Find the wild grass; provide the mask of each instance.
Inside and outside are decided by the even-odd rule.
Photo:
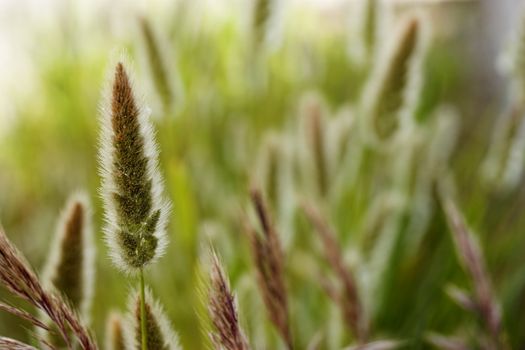
[[[241,17],[232,15],[221,21],[189,2],[179,8],[175,24],[167,12],[157,17],[145,13],[129,19],[130,36],[125,39],[106,38],[107,26],[92,30],[103,39],[93,42],[79,31],[70,34],[79,42],[78,51],[61,55],[50,49],[51,59],[36,61],[42,88],[30,103],[12,98],[20,119],[0,142],[0,188],[1,220],[10,238],[0,233],[0,300],[0,349],[64,348],[107,349],[411,349],[519,349],[524,340],[522,304],[525,300],[522,169],[522,81],[517,74],[508,74],[507,116],[492,129],[492,121],[506,109],[468,95],[466,72],[454,48],[430,26],[436,18],[412,11],[383,23],[389,10],[381,1],[365,1],[358,33],[303,11],[301,16],[280,16],[282,2],[252,1]],[[94,205],[92,213],[85,204],[68,206],[52,241],[56,213],[72,190],[84,187]],[[134,66],[129,58],[111,63],[110,46],[129,46],[129,55],[145,64]],[[522,39],[513,43],[511,72],[519,72],[523,54]],[[98,253],[91,269],[91,252],[82,244],[91,231]],[[12,242],[16,243],[33,266],[42,266],[37,275]],[[363,57],[353,57],[355,46],[364,49]],[[107,80],[101,107],[99,87]],[[430,5],[421,5],[425,13],[433,11]],[[459,11],[460,4],[444,5]],[[72,46],[57,39],[61,48]],[[198,293],[205,282],[206,294]]]

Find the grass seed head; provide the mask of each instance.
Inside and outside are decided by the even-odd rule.
[[[126,350],[126,338],[128,335],[126,334],[125,325],[124,321],[120,313],[116,312],[111,312],[107,318],[106,329],[106,345],[105,349],[110,350]]]
[[[44,271],[43,282],[47,287],[55,289],[64,296],[71,306],[80,313],[85,320],[89,320],[90,310],[94,287],[94,256],[95,250],[93,242],[93,237],[91,221],[91,211],[87,194],[83,193],[75,193],[70,198],[60,217],[54,239]],[[42,338],[50,343],[62,346],[66,345],[60,336],[59,332],[55,329],[49,332],[42,332],[42,328],[38,327]],[[56,328],[51,325],[51,320],[44,315],[50,328]]]
[[[87,316],[93,293],[94,255],[94,249],[91,219],[91,211],[87,195],[82,193],[72,195],[62,214],[58,224],[54,242],[44,272],[44,279],[48,284],[53,286],[67,298],[71,304],[85,316]]]
[[[119,62],[116,66],[108,102],[102,112],[102,132],[100,157],[103,182],[101,191],[105,206],[106,227],[105,232],[111,255],[116,266],[129,273],[135,272],[158,259],[163,253],[167,244],[166,229],[169,206],[162,196],[162,182],[158,167],[158,150],[154,140],[154,134],[146,111],[140,107],[129,75],[123,63]]]
[[[147,348],[153,350],[177,350],[181,349],[179,343],[177,335],[173,330],[170,322],[160,304],[152,298],[151,290],[147,289],[145,295],[146,324],[147,338]],[[135,336],[130,338],[131,343],[128,348],[132,349],[141,350],[142,331],[141,328],[141,297],[139,291],[133,293],[130,301],[129,318]]]
[[[210,274],[211,286],[210,284],[208,309],[214,330],[211,334],[211,339],[216,349],[233,350],[246,350],[250,349],[243,331],[240,325],[235,297],[232,293],[226,275],[216,254],[212,253],[211,269]]]
[[[401,113],[414,107],[420,87],[421,74],[419,65],[421,60],[420,48],[421,27],[421,20],[416,17],[410,17],[403,22],[394,41],[394,45],[390,47],[383,59],[379,59],[376,63],[376,67],[365,91],[364,100],[365,117],[369,126],[373,138],[381,140],[389,139],[399,128],[401,123]]]
[[[251,250],[256,270],[257,280],[267,311],[269,318],[290,350],[293,346],[288,307],[288,298],[285,284],[284,267],[284,257],[279,239],[270,215],[260,191],[254,188],[251,192],[251,199],[263,234],[259,234],[252,226],[247,225],[246,229],[250,242]]]
[[[492,344],[490,348],[507,349],[503,330],[501,310],[499,304],[494,295],[491,280],[487,271],[481,248],[473,233],[468,227],[463,216],[460,212],[451,198],[447,194],[442,191],[441,196],[442,205],[446,215],[458,257],[466,272],[470,278],[473,290],[473,298],[476,308],[478,314],[486,332],[487,340]]]
[[[0,283],[9,291],[14,295],[28,302],[39,310],[47,315],[68,347],[72,347],[72,342],[71,337],[73,336],[79,347],[84,350],[94,350],[99,349],[90,333],[76,313],[68,305],[59,294],[46,290],[43,285],[20,252],[11,243],[0,227]]]

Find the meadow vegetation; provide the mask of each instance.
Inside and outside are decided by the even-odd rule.
[[[126,19],[134,34],[125,42],[106,42],[93,51],[74,43],[84,38],[75,32],[49,44],[62,48],[38,62],[39,94],[29,101],[13,99],[18,119],[0,139],[0,312],[0,349],[237,349],[521,349],[525,343],[525,237],[523,175],[525,147],[525,19],[512,42],[505,74],[507,84],[503,108],[466,93],[465,67],[456,58],[458,46],[438,35],[430,6],[393,14],[380,0],[362,0],[360,14],[350,13],[360,30],[319,24],[310,16],[283,16],[279,0],[254,0],[241,18],[229,16],[221,20],[196,15],[190,1],[181,1],[169,25],[145,14]]]

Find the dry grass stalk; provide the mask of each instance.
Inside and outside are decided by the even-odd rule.
[[[252,189],[251,193],[251,197],[263,234],[259,234],[252,226],[247,225],[246,230],[250,240],[250,244],[253,258],[256,269],[257,279],[267,311],[269,317],[289,349],[293,349],[293,346],[288,308],[288,301],[284,275],[284,257],[278,236],[260,192],[258,189]]]
[[[126,350],[126,337],[124,329],[124,324],[122,316],[117,312],[111,312],[108,317],[106,325],[106,341],[105,350]]]
[[[116,266],[127,273],[136,273],[159,258],[165,250],[167,244],[166,229],[169,206],[162,197],[162,180],[157,166],[158,151],[154,139],[152,127],[144,110],[140,108],[129,76],[122,62],[116,65],[112,87],[102,114],[102,130],[100,158],[103,182],[101,191],[105,206],[106,225],[105,232],[111,255]]]
[[[16,307],[5,304],[0,302],[0,310],[7,312],[11,314],[27,321],[39,328],[48,331],[50,330],[49,326],[31,314],[23,310]]]
[[[211,278],[211,284],[209,292],[209,300],[208,309],[215,331],[211,333],[211,339],[214,345],[217,350],[249,350],[250,348],[243,331],[240,326],[235,298],[231,291],[227,278],[217,255],[213,251],[212,255],[211,270],[210,274]]]
[[[68,348],[72,349],[72,341],[69,331],[73,335],[80,348],[84,350],[93,350],[97,349],[97,345],[87,329],[83,324],[76,314],[64,301],[58,294],[46,291],[36,275],[21,254],[11,243],[6,236],[4,232],[0,228],[0,281],[11,293],[25,300],[46,314],[51,320],[65,342]]]
[[[13,339],[8,338],[4,337],[0,337],[0,350],[37,350],[37,349],[31,346]]]
[[[499,305],[494,295],[489,275],[486,269],[482,252],[471,231],[467,226],[463,217],[452,200],[441,192],[441,201],[445,211],[456,249],[457,254],[465,270],[470,277],[473,288],[473,298],[472,303],[475,307],[476,312],[479,316],[488,334],[490,343],[489,348],[494,349],[505,349],[507,348],[504,338],[501,313]]]
[[[342,253],[340,250],[335,234],[318,210],[309,204],[303,204],[303,209],[306,215],[316,230],[323,244],[325,257],[342,285],[342,291],[338,291],[325,280],[323,285],[326,292],[335,302],[339,304],[345,321],[347,325],[359,342],[365,342],[367,338],[367,323],[364,312],[363,306],[360,299],[356,281],[352,271],[345,265]]]

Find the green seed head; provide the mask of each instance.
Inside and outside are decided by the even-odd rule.
[[[374,138],[380,140],[387,140],[400,128],[402,121],[402,112],[409,110],[416,105],[421,83],[420,61],[422,55],[419,54],[422,20],[414,17],[406,19],[400,28],[397,39],[393,41],[393,45],[387,51],[383,60],[378,60],[372,77],[367,87],[364,103],[364,113]]]
[[[154,300],[150,290],[146,290],[145,306],[146,314],[147,348],[151,350],[180,350],[178,338],[171,325],[160,304]],[[139,292],[134,292],[130,301],[129,313],[130,321],[134,333],[131,349],[141,350],[142,331],[141,330],[141,297]]]
[[[157,166],[158,151],[155,142],[152,128],[144,109],[140,108],[129,76],[123,63],[119,62],[116,67],[108,101],[103,109],[102,118],[103,126],[100,151],[101,171],[103,179],[102,194],[105,206],[106,225],[105,229],[106,237],[114,263],[122,270],[128,272],[135,272],[157,259],[163,252],[167,243],[165,231],[169,206],[161,196],[162,190],[162,182]]]
[[[79,310],[86,314],[92,294],[94,266],[94,250],[91,226],[91,212],[87,194],[75,194],[69,200],[59,221],[53,244],[44,273],[45,280],[59,291]]]
[[[91,225],[91,212],[88,197],[84,192],[72,195],[59,220],[56,233],[44,271],[43,278],[46,285],[59,291],[70,303],[74,308],[78,310],[84,319],[89,319],[89,312],[92,299],[94,283],[94,248]],[[60,336],[54,336],[50,334],[41,336],[57,345],[65,345]]]

